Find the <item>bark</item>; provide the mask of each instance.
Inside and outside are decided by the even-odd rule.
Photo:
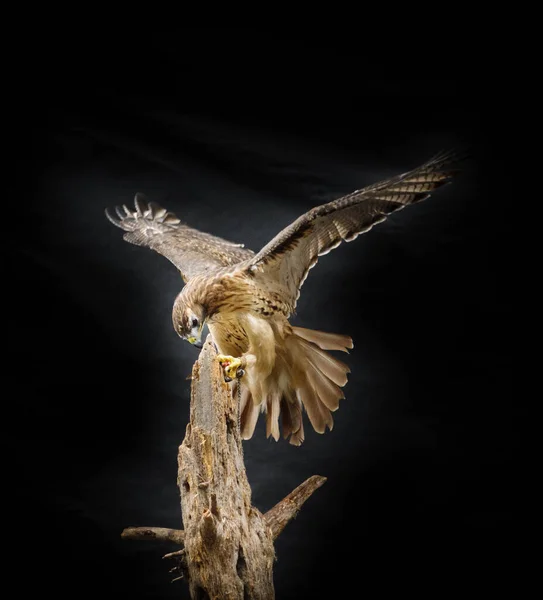
[[[184,531],[153,527],[126,528],[121,535],[125,538],[172,541],[180,545],[181,549],[164,557],[177,559],[179,564],[171,570],[181,572],[188,581],[192,599],[272,600],[274,596],[273,579],[273,565],[275,557],[273,542],[313,492],[327,480],[323,477],[312,476],[264,515],[251,504],[251,491],[246,475],[239,426],[238,399],[233,398],[229,387],[225,382],[211,338],[207,339],[197,362],[193,366],[190,417],[185,437],[178,454],[178,484],[180,492]]]
[[[126,539],[160,541],[168,541],[183,545],[185,536],[184,531],[157,527],[129,527],[122,531],[121,537]]]
[[[302,505],[313,493],[317,489],[323,485],[326,481],[325,477],[315,475],[311,477],[303,483],[266,513],[265,512],[264,518],[271,531],[274,540],[278,537],[290,520],[296,516]]]

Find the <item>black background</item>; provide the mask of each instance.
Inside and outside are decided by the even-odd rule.
[[[265,439],[262,421],[244,448],[254,505],[265,512],[311,474],[329,477],[278,540],[275,582],[277,598],[380,597],[393,590],[439,597],[445,589],[501,588],[514,574],[518,534],[511,512],[512,428],[508,402],[511,392],[508,258],[511,241],[503,187],[507,174],[491,132],[491,75],[471,70],[472,56],[448,66],[374,62],[353,42],[233,31],[192,30],[179,35],[134,36],[130,43],[95,40],[41,45],[9,74],[5,126],[14,163],[6,174],[14,189],[4,205],[7,280],[16,295],[7,315],[9,368],[3,425],[5,509],[14,580],[24,591],[51,590],[60,599],[98,593],[130,598],[189,598],[184,582],[171,583],[162,545],[120,541],[119,533],[127,525],[181,526],[175,460],[188,421],[189,373],[197,351],[177,338],[171,326],[171,305],[182,284],[173,266],[157,254],[126,244],[104,217],[103,208],[130,202],[138,190],[168,208],[191,225],[258,249],[282,228],[311,207],[416,166],[442,149],[464,146],[473,154],[462,175],[427,201],[397,214],[365,235],[320,260],[303,287],[294,324],[352,335],[356,346],[346,360],[353,370],[332,432],[319,436],[306,425],[306,441],[300,449]]]

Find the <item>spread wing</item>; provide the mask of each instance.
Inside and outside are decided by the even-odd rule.
[[[166,257],[178,268],[185,282],[195,275],[222,267],[230,266],[255,256],[252,251],[244,248],[242,244],[237,244],[192,228],[184,224],[172,213],[152,202],[147,203],[144,196],[138,193],[135,197],[135,212],[124,206],[115,208],[118,218],[112,217],[106,208],[106,216],[112,223],[126,232],[123,239],[133,244],[150,248]]]
[[[328,203],[314,208],[300,217],[276,236],[250,260],[248,272],[259,284],[279,294],[283,301],[294,310],[303,283],[310,269],[317,263],[318,257],[328,253],[343,241],[352,241],[360,234],[368,231],[376,224],[384,221],[389,214],[427,198],[434,190],[448,182],[457,171],[451,167],[462,158],[454,153],[441,153],[418,168],[393,178],[374,184]]]

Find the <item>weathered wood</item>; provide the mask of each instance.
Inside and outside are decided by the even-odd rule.
[[[193,369],[190,423],[178,456],[182,513],[185,532],[185,545],[189,584],[193,598],[221,598],[267,600],[274,598],[272,572],[274,553],[272,534],[261,513],[251,505],[251,492],[244,466],[242,445],[238,425],[238,401],[233,398],[229,387],[225,382],[212,342],[208,339]]]
[[[273,542],[313,492],[325,482],[326,477],[312,476],[264,515],[251,504],[251,491],[246,475],[239,426],[239,408],[237,398],[233,398],[216,357],[216,350],[209,336],[192,371],[190,418],[185,437],[178,454],[178,479],[184,530],[176,530],[152,527],[130,528],[124,530],[122,537],[129,539],[150,539],[176,542],[182,546],[181,550],[167,554],[165,558],[179,558],[178,569],[188,582],[193,600],[274,600],[273,565],[275,557]]]
[[[315,475],[305,481],[271,509],[265,513],[264,518],[272,533],[273,540],[275,540],[291,520],[295,518],[301,507],[310,496],[328,480],[324,477]]]
[[[158,541],[168,541],[183,545],[185,536],[184,531],[172,529],[156,527],[130,527],[123,530],[120,537],[127,539],[141,540]]]

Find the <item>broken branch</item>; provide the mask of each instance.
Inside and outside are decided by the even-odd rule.
[[[295,518],[301,507],[312,494],[326,482],[327,478],[322,476],[314,475],[306,480],[272,508],[264,514],[264,519],[272,531],[273,541],[277,538],[290,521]]]
[[[183,546],[186,533],[182,530],[157,527],[130,527],[123,530],[121,537],[126,539],[139,540],[162,541],[173,542]]]

